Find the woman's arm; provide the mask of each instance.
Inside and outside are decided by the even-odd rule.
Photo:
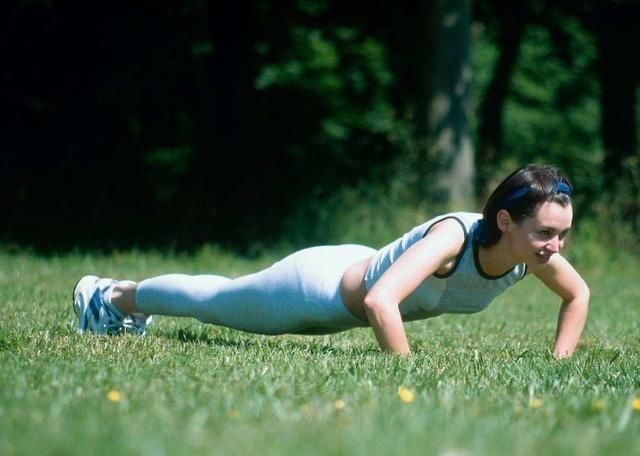
[[[535,275],[550,289],[562,298],[562,303],[558,319],[553,354],[556,359],[571,357],[573,353],[581,335],[587,318],[590,293],[588,286],[579,274],[565,258],[556,253],[545,267],[535,271]]]
[[[401,354],[408,354],[410,350],[406,336],[399,308],[400,303],[416,289],[428,276],[454,262],[462,247],[465,239],[463,230],[456,220],[444,220],[433,227],[428,234],[405,251],[378,280],[367,294],[364,301],[364,309],[379,344],[384,351]]]

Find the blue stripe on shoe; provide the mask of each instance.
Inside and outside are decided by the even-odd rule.
[[[89,302],[88,307],[94,317],[94,321],[99,321],[100,317],[99,311],[101,302],[100,296],[101,292],[99,289],[96,289],[91,297]]]

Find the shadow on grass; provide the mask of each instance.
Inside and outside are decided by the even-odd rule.
[[[229,330],[229,337],[208,334],[206,331],[187,328],[177,328],[179,329],[157,332],[156,336],[172,339],[191,344],[202,344],[210,346],[240,349],[265,349],[282,351],[301,352],[312,354],[326,354],[359,355],[376,353],[380,351],[369,346],[355,347],[341,347],[333,345],[323,336],[301,335],[287,335],[277,336],[261,335]]]

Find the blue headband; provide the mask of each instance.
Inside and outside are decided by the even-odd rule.
[[[561,193],[571,197],[572,194],[572,190],[571,188],[566,182],[562,181],[556,181],[553,188],[552,193],[554,194]]]
[[[509,196],[505,198],[503,204],[507,204],[512,203],[517,200],[529,193],[531,189],[529,186],[523,186],[515,189]],[[564,194],[568,196],[572,196],[572,190],[570,186],[565,182],[559,180],[555,182],[553,187],[551,191],[551,196],[559,193]]]

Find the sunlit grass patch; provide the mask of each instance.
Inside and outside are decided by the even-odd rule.
[[[202,324],[194,320],[157,317],[146,338],[127,335],[115,337],[81,336],[75,333],[69,293],[78,277],[88,272],[136,279],[167,272],[222,272],[239,275],[270,264],[276,255],[249,261],[211,246],[191,255],[167,255],[156,252],[115,252],[111,255],[70,254],[45,258],[25,253],[0,253],[0,306],[0,454],[80,454],[91,448],[93,452],[231,454],[532,454],[632,454],[640,443],[640,355],[639,308],[635,301],[640,291],[635,272],[640,262],[633,257],[582,266],[593,293],[590,318],[580,348],[571,360],[555,361],[550,353],[559,301],[529,278],[509,291],[484,312],[469,316],[449,315],[406,325],[414,354],[406,359],[381,354],[369,329],[360,329],[329,336],[258,336]]]

